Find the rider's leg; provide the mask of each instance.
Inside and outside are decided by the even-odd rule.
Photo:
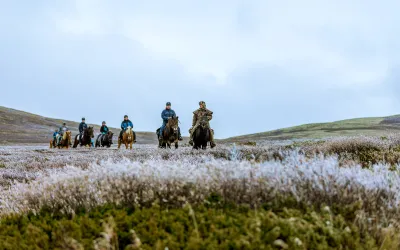
[[[184,139],[182,139],[180,127],[178,127],[178,140],[182,141]]]
[[[216,145],[214,141],[214,132],[210,127],[209,131],[210,129],[210,144],[211,148],[214,148]]]
[[[124,131],[122,129],[120,132],[119,138],[122,140],[123,134]]]
[[[160,136],[160,138],[163,137],[163,132],[166,126],[166,122],[165,124],[164,122],[160,128],[159,138]]]
[[[197,123],[195,126],[190,129],[189,128],[190,138],[189,143],[192,147],[193,145],[193,136],[195,131],[198,126]]]

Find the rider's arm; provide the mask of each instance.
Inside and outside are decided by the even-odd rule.
[[[192,127],[194,127],[196,125],[197,121],[197,114],[195,113],[193,114]]]
[[[212,121],[213,113],[212,111],[208,111],[207,113],[207,117],[210,122],[211,119]]]
[[[161,114],[161,118],[165,121],[168,120],[168,116],[165,114],[167,113],[166,110],[163,110]]]

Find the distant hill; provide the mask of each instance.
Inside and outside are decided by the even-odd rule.
[[[275,140],[306,139],[317,139],[329,137],[342,136],[368,135],[373,136],[383,136],[393,132],[396,133],[400,132],[400,115],[393,115],[395,116],[383,117],[359,118],[326,123],[320,123],[308,124],[259,133],[233,137],[222,140],[225,142],[247,142],[252,141]]]
[[[0,106],[0,144],[14,144],[37,143],[46,143],[50,140],[55,129],[60,127],[63,122],[66,122],[74,137],[78,132],[79,123],[77,122],[49,118],[25,112]],[[137,132],[137,144],[154,144],[158,142],[154,132]],[[117,136],[120,130],[115,128],[109,128],[116,134],[114,137],[114,144],[117,140]],[[97,125],[93,125],[97,133],[101,127]]]

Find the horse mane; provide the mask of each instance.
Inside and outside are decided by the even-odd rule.
[[[69,137],[71,132],[69,131],[65,131],[65,133],[63,135],[62,139],[65,140],[67,139],[67,135]]]
[[[168,127],[177,126],[178,126],[179,121],[178,117],[172,117],[172,118],[168,120],[167,125]]]

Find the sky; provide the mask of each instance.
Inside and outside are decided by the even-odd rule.
[[[0,0],[0,105],[50,117],[79,121],[83,115],[87,122],[98,124],[105,120],[109,126],[119,127],[124,115],[128,114],[137,131],[155,131],[162,123],[160,115],[167,101],[172,102],[172,107],[180,118],[182,133],[187,136],[192,120],[192,112],[198,108],[198,102],[204,100],[215,115],[211,123],[217,138],[260,132],[307,123],[332,121],[358,117],[391,115],[400,113],[400,29],[399,0],[373,0],[283,0],[279,1],[265,0],[145,0],[56,0],[16,1]]]

